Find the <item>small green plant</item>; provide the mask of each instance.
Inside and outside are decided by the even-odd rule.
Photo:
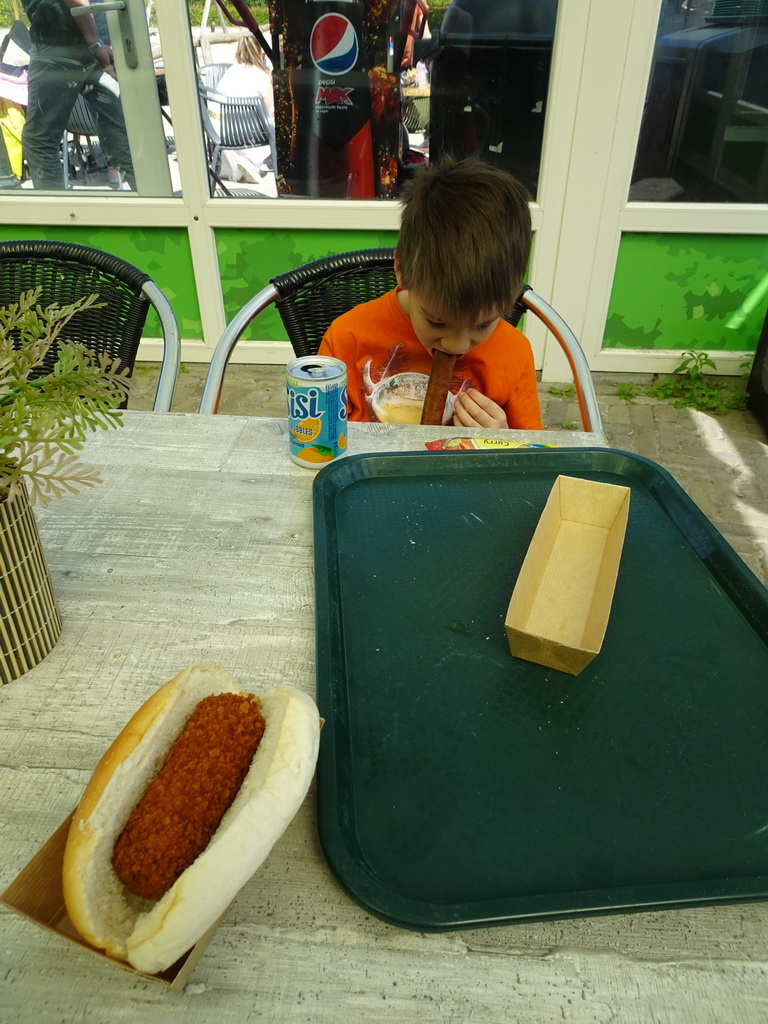
[[[570,397],[575,396],[575,388],[573,384],[568,384],[562,387],[550,386],[549,390],[551,394],[563,397]]]
[[[642,388],[636,384],[619,384],[617,388],[617,397],[622,400],[628,401],[632,401],[638,394],[642,393]]]
[[[101,482],[96,470],[81,463],[75,453],[84,445],[88,432],[122,425],[120,408],[130,387],[126,368],[121,369],[118,361],[106,355],[95,356],[81,346],[60,340],[57,361],[47,374],[32,376],[75,313],[99,305],[94,294],[65,307],[53,304],[44,309],[37,305],[40,289],[22,294],[18,302],[0,309],[0,500],[12,500],[26,480],[32,502],[45,506],[50,499]]]
[[[747,397],[744,391],[735,390],[721,380],[713,380],[705,376],[704,368],[717,369],[716,363],[705,352],[684,352],[684,358],[673,372],[674,378],[657,382],[647,393],[651,397],[670,402],[677,408],[691,408],[701,411],[720,413],[730,409],[745,408]]]
[[[560,428],[566,430],[577,430],[579,426],[575,422],[568,420],[560,423]]]
[[[672,403],[677,408],[691,408],[716,414],[735,409],[745,409],[747,404],[747,394],[743,387],[734,386],[728,382],[705,375],[704,368],[717,369],[715,361],[705,352],[686,351],[679,365],[674,369],[672,377],[657,381],[649,388],[644,390],[637,385],[629,384],[618,385],[616,396],[629,402],[639,394],[644,394],[655,399]]]

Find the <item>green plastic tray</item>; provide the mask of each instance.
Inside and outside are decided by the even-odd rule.
[[[347,458],[320,471],[314,485],[317,628],[317,700],[324,724],[318,768],[318,823],[324,854],[343,888],[368,911],[398,925],[426,931],[579,914],[758,899],[768,896],[768,593],[667,472],[647,459],[608,449],[556,449],[544,451],[375,454]],[[554,480],[562,473],[631,487],[629,523],[603,651],[577,678],[510,657],[503,621],[519,568]]]

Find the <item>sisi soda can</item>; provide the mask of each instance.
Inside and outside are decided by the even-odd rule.
[[[345,453],[347,446],[347,376],[345,363],[332,357],[314,355],[294,359],[286,366],[287,382],[287,395],[291,459],[301,466],[315,468]]]

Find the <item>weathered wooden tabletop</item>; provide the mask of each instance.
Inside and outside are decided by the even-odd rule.
[[[314,474],[289,461],[284,420],[127,412],[123,429],[94,435],[86,449],[87,460],[100,468],[104,484],[40,510],[38,518],[64,622],[61,640],[41,665],[0,691],[0,785],[4,800],[0,828],[0,892],[8,885],[75,805],[91,770],[116,732],[154,689],[184,666],[199,661],[220,662],[254,692],[285,681],[314,694],[314,659],[311,485]],[[404,931],[371,917],[343,894],[325,864],[316,835],[314,790],[258,874],[243,888],[205,952],[183,995],[134,976],[0,907],[0,1020],[33,1024],[118,1021],[251,1022],[521,1022],[742,1024],[768,1021],[768,904],[747,904],[565,920],[435,934]],[[425,437],[445,436],[444,429],[352,425],[352,451],[422,448]],[[600,441],[575,432],[546,432],[536,441],[574,445]]]

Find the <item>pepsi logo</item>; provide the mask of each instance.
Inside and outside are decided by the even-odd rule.
[[[359,49],[358,37],[352,24],[343,14],[329,13],[320,17],[313,27],[310,39],[310,54],[315,67],[323,73],[332,76],[345,74],[352,70],[357,62]]]

